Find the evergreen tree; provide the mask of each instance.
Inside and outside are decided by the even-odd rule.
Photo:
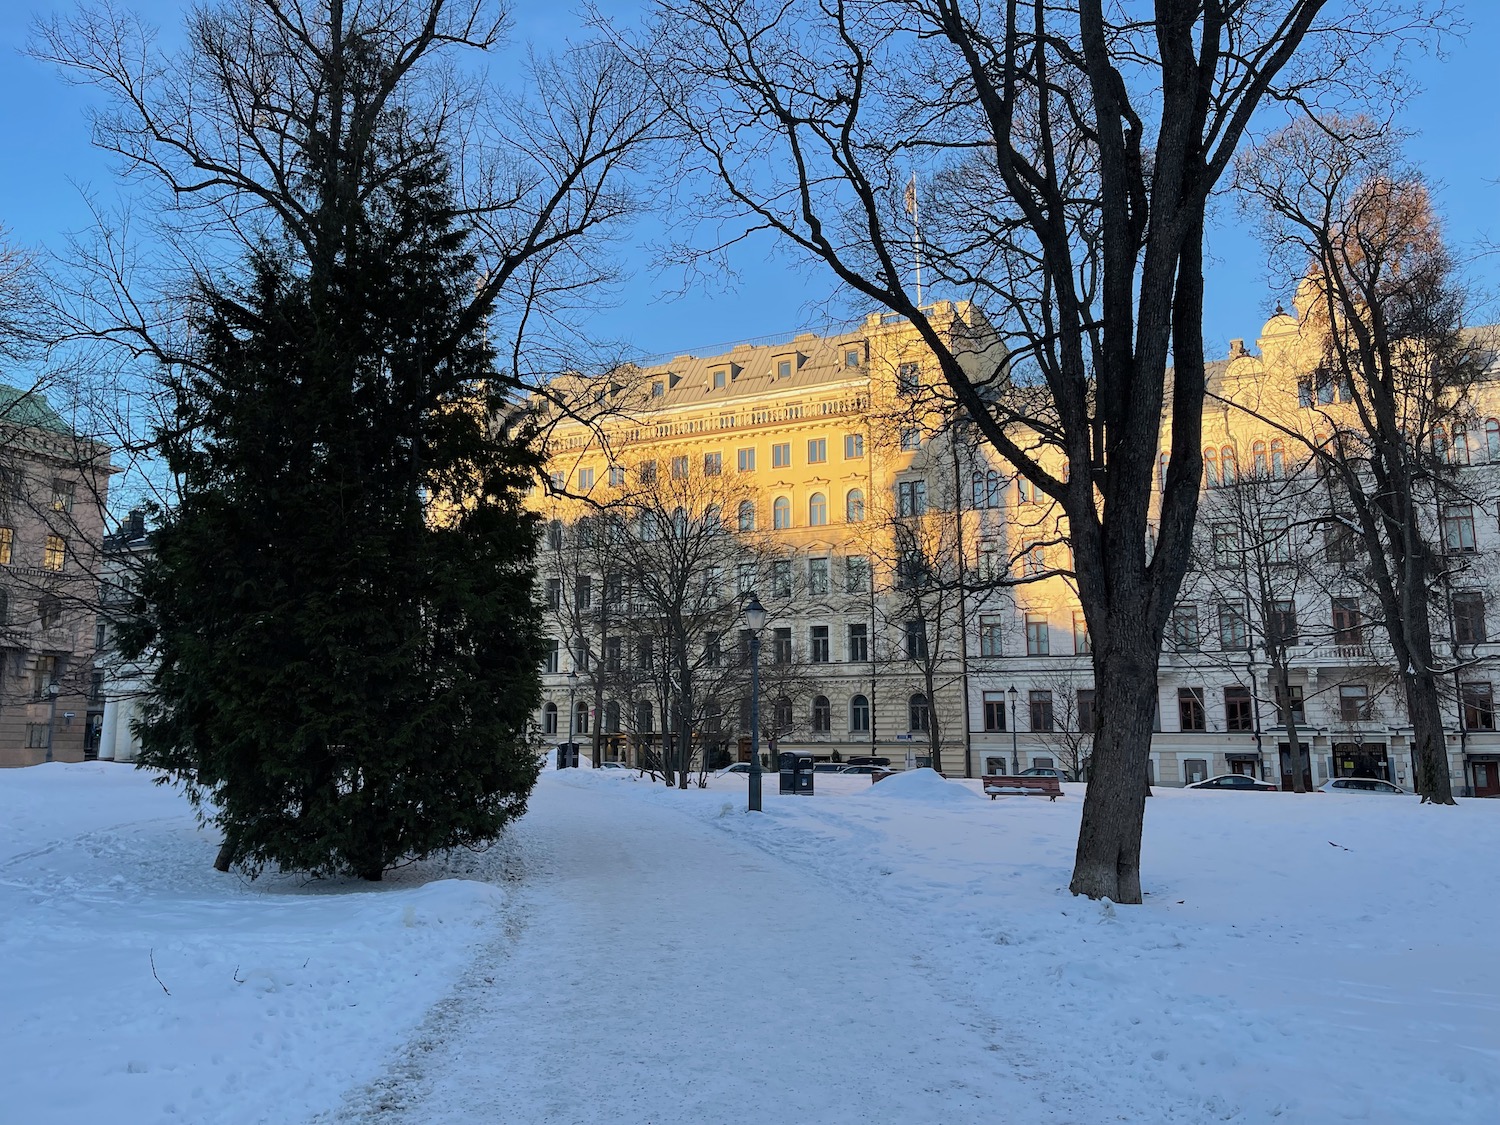
[[[523,435],[500,423],[507,405],[484,329],[495,291],[481,285],[469,234],[458,221],[448,165],[432,136],[387,95],[394,60],[353,34],[323,56],[330,95],[308,127],[296,196],[306,220],[297,237],[265,240],[250,253],[244,282],[203,288],[194,361],[170,374],[177,425],[161,438],[182,502],[164,515],[141,587],[141,622],[130,642],[159,660],[141,728],[143,763],[165,769],[226,833],[220,861],[376,878],[399,860],[490,840],[523,809],[539,766],[524,731],[539,694],[540,620],[532,598],[534,526],[519,497],[537,463]]]

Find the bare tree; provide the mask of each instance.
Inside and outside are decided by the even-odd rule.
[[[764,6],[755,0],[658,0],[654,33],[636,51],[643,70],[659,84],[684,137],[682,182],[708,185],[694,201],[713,242],[688,254],[701,263],[758,230],[825,267],[853,297],[908,318],[930,351],[935,371],[990,445],[1066,513],[1071,526],[1079,591],[1091,632],[1102,716],[1071,887],[1075,893],[1140,903],[1139,855],[1156,673],[1163,629],[1188,562],[1201,468],[1203,235],[1206,208],[1259,106],[1269,98],[1313,100],[1340,82],[1386,98],[1397,92],[1374,67],[1381,38],[1429,29],[1433,22],[1400,0],[1372,3],[1329,17],[1325,0],[1247,3],[1236,0],[1159,0],[1138,10],[1089,0],[966,6],[951,0],[881,0],[859,5],[797,3]],[[916,256],[933,290],[978,298],[1000,322],[994,346],[974,354],[987,329],[975,315],[972,336],[956,344],[937,329],[908,273]],[[1146,550],[1152,481],[1165,416],[1170,421],[1171,455],[1154,552]]]
[[[1315,348],[1315,368],[1303,374],[1301,435],[1325,476],[1331,504],[1363,547],[1370,589],[1376,598],[1402,681],[1415,744],[1416,786],[1424,801],[1453,804],[1441,707],[1441,668],[1433,641],[1433,613],[1454,559],[1473,551],[1472,524],[1449,535],[1448,512],[1466,500],[1452,466],[1456,458],[1453,436],[1467,428],[1469,389],[1490,361],[1462,325],[1468,295],[1444,243],[1420,173],[1402,162],[1398,141],[1367,120],[1330,117],[1290,125],[1240,162],[1240,182],[1279,254],[1297,253],[1307,274],[1301,302]]]

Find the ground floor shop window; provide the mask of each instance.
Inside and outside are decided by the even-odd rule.
[[[1208,775],[1208,764],[1206,760],[1200,759],[1186,759],[1183,763],[1185,784],[1190,784],[1205,780]]]

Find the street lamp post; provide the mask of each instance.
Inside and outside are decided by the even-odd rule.
[[[48,685],[47,689],[50,699],[49,721],[47,731],[46,756],[45,761],[50,762],[54,761],[53,748],[53,741],[57,702],[60,691],[60,686],[56,680],[51,680]]]
[[[576,667],[568,672],[569,694],[568,746],[566,753],[568,764],[573,766],[575,750],[575,701],[578,678]]]
[[[1008,688],[1011,716],[1012,752],[1012,775],[1018,775],[1020,771],[1017,744],[1017,707],[1018,691],[1014,685]]]
[[[767,612],[753,591],[749,597],[744,613],[746,624],[750,631],[749,650],[751,669],[751,751],[748,799],[748,811],[762,812],[762,771],[759,750],[759,674],[760,634],[766,624]]]

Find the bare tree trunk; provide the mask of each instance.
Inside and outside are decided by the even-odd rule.
[[[1424,803],[1455,805],[1449,771],[1445,732],[1443,725],[1436,678],[1429,668],[1403,675],[1408,714],[1413,726],[1414,770],[1414,787]]]
[[[1279,700],[1278,708],[1280,712],[1279,718],[1288,741],[1288,752],[1291,763],[1292,791],[1303,794],[1308,791],[1301,766],[1300,731],[1293,713],[1288,670],[1284,664],[1273,658],[1272,671]],[[1311,752],[1309,748],[1309,770],[1311,765]]]
[[[1091,781],[1084,809],[1070,890],[1074,893],[1124,903],[1141,902],[1140,847],[1147,791],[1147,763],[1156,707],[1157,673],[1153,658],[1155,650],[1096,643],[1094,662],[1099,713],[1110,717],[1095,733],[1091,769]],[[1137,779],[1137,783],[1126,783],[1123,779]]]

